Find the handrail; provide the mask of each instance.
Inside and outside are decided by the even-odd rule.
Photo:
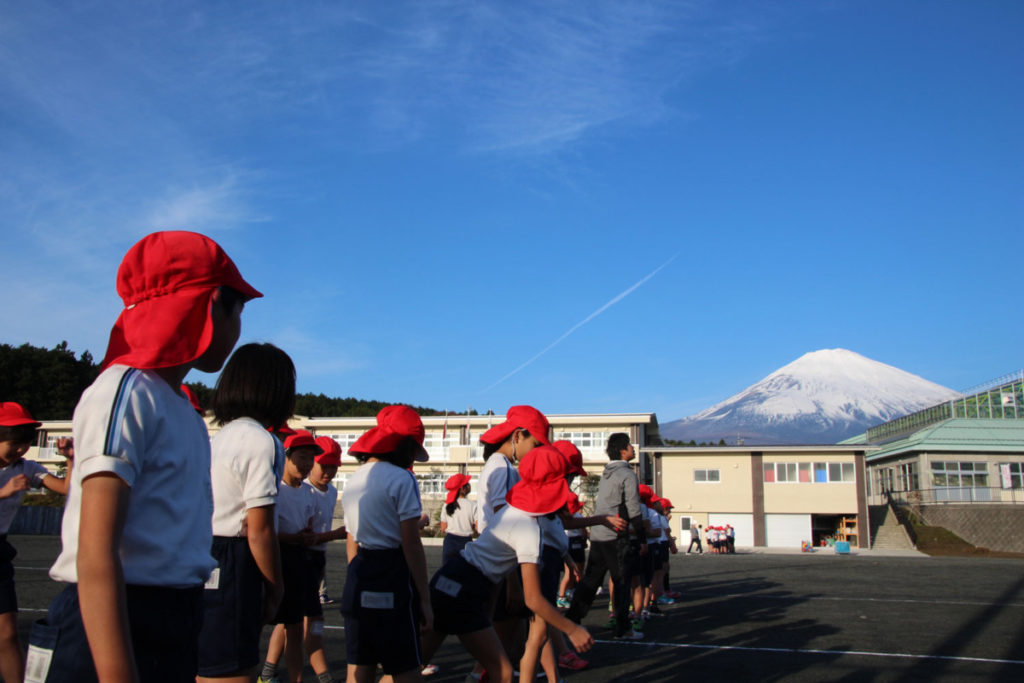
[[[917,548],[917,540],[916,533],[910,521],[906,510],[898,509],[890,491],[885,492],[889,509],[903,528],[912,544],[915,549]]]

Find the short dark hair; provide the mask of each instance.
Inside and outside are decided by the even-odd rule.
[[[512,439],[516,431],[522,431],[524,437],[530,437],[530,432],[525,429],[514,429],[504,441],[497,443],[486,442],[481,440],[480,443],[484,446],[483,455],[483,459],[486,460],[492,455],[509,440]]]
[[[237,348],[225,365],[218,380],[210,403],[210,407],[218,423],[223,424],[242,417],[250,417],[266,427],[282,425],[293,414],[295,405],[296,375],[294,363],[287,353],[272,344],[249,343]]]
[[[621,460],[621,451],[627,449],[630,444],[630,438],[627,433],[619,432],[610,435],[607,443],[606,452],[610,460]]]
[[[0,442],[9,441],[15,443],[35,443],[38,431],[36,424],[22,424],[24,425],[4,426],[0,426]]]

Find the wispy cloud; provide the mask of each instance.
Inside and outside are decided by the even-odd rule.
[[[547,346],[536,354],[489,386],[483,389],[481,393],[487,392],[527,367],[563,341],[573,333],[626,297],[648,281],[677,258],[678,253],[666,262],[637,282],[604,304],[581,321],[573,326]]]

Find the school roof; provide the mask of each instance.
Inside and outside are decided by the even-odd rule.
[[[881,460],[896,455],[915,452],[954,453],[1024,453],[1024,420],[992,418],[987,419],[967,418],[951,418],[939,423],[930,425],[903,437],[883,444],[877,444],[878,448],[867,457],[868,462]],[[856,445],[855,440],[864,443],[865,435],[842,442],[850,448]]]

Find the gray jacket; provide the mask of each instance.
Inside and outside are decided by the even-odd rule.
[[[638,479],[627,461],[615,460],[608,463],[604,469],[595,502],[594,516],[619,515],[631,520],[642,516],[642,505],[638,490]],[[604,526],[593,526],[590,533],[591,540],[597,542],[614,541],[620,534]],[[624,514],[621,508],[623,502],[625,507]],[[621,535],[627,535],[624,530]]]

